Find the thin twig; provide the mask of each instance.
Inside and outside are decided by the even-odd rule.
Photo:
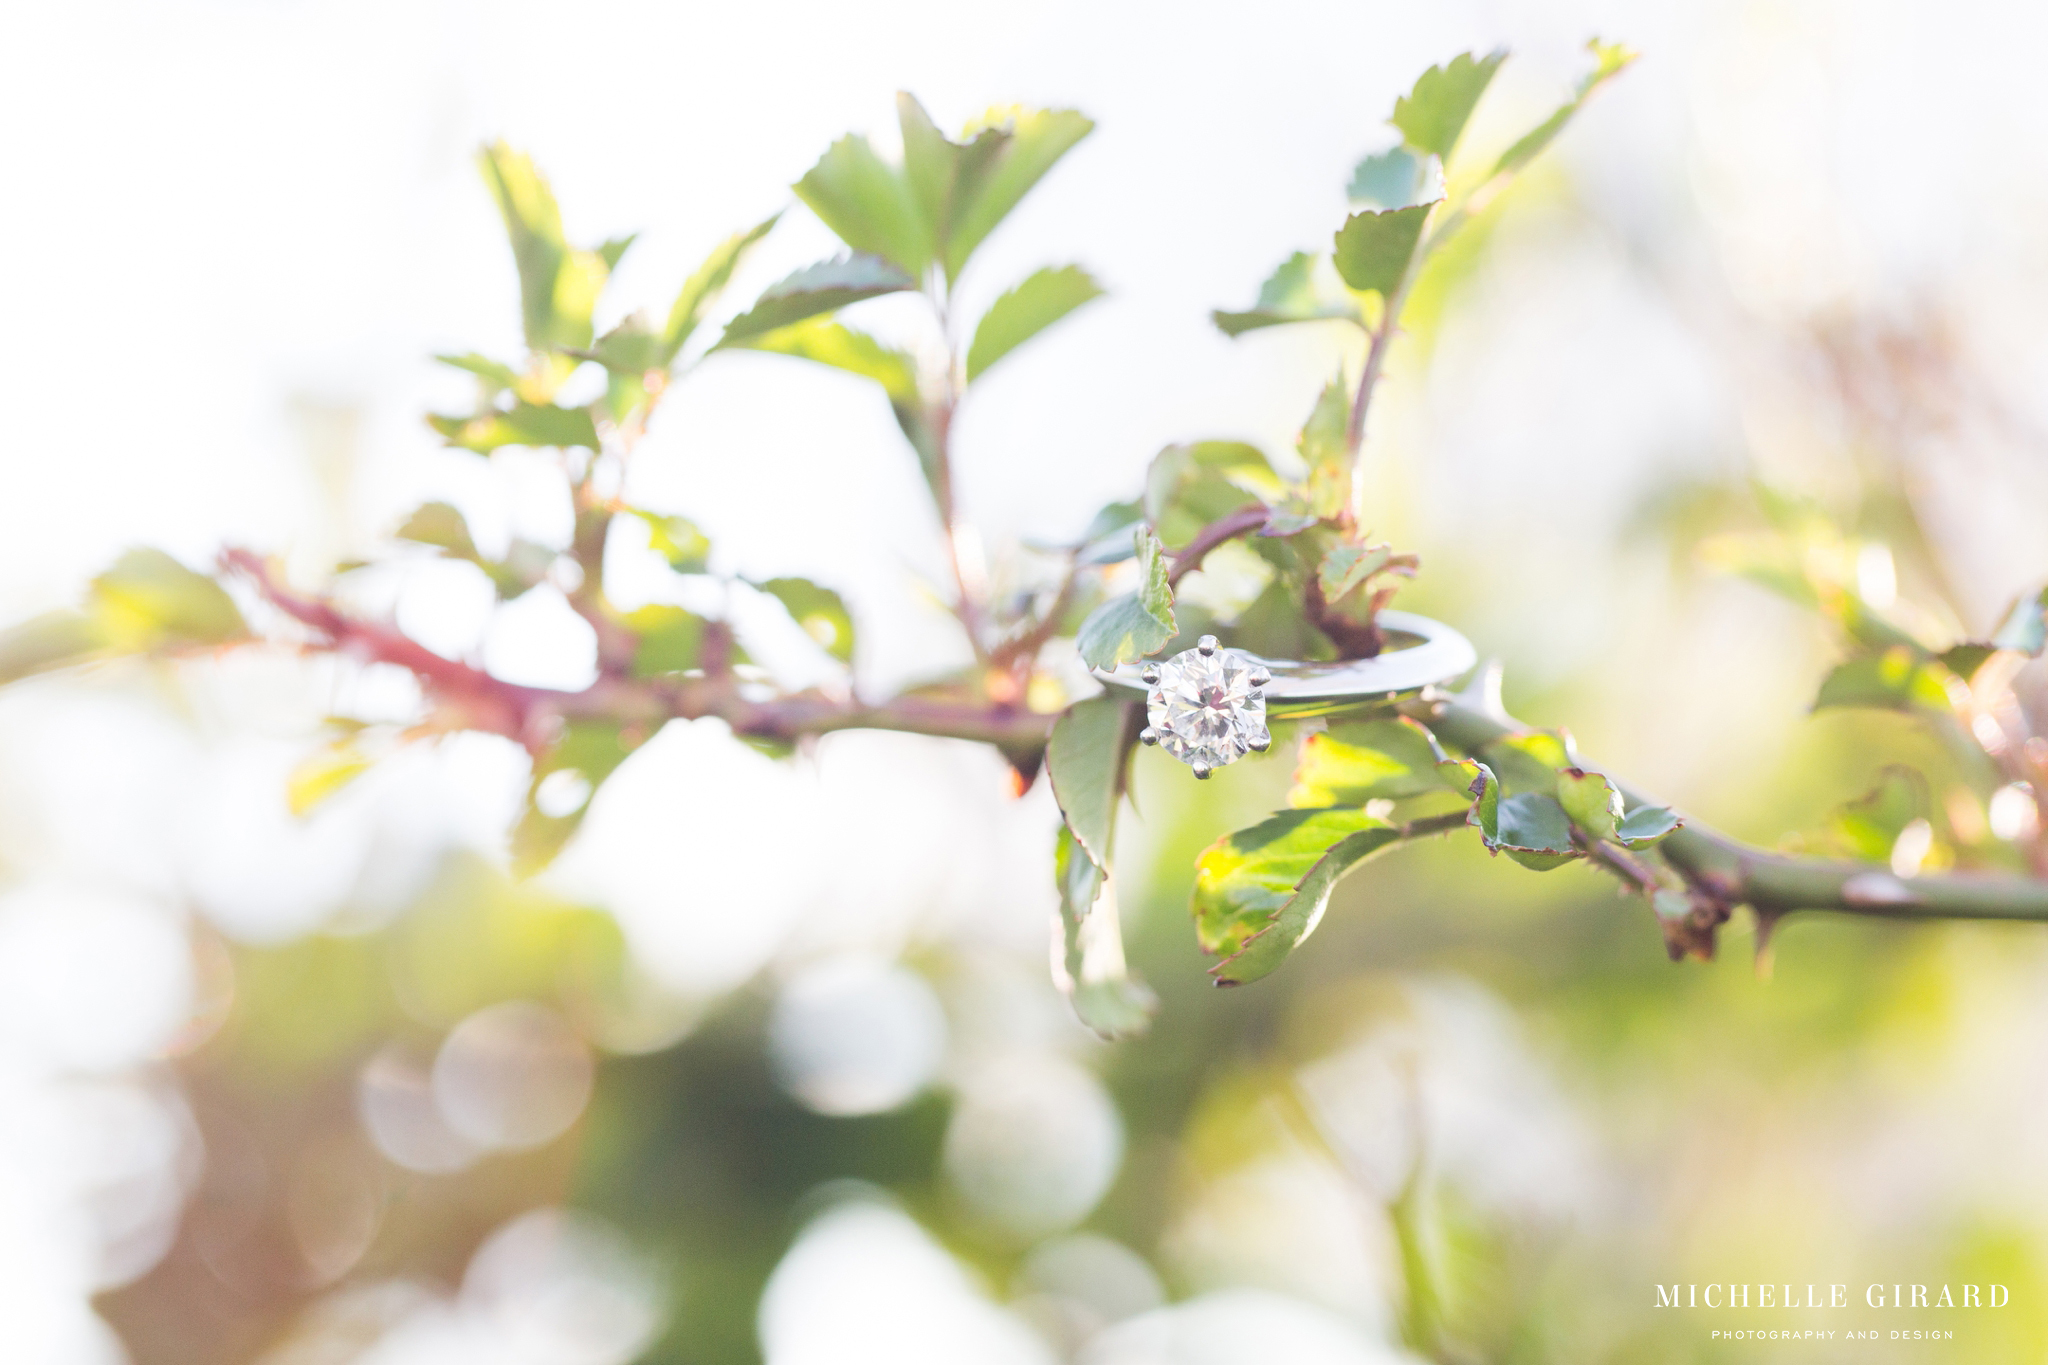
[[[848,729],[865,728],[965,739],[1019,752],[1043,746],[1057,717],[1002,703],[970,704],[906,694],[877,704],[807,692],[757,700],[746,697],[731,674],[642,678],[602,676],[588,688],[575,692],[513,684],[465,663],[438,655],[391,626],[352,617],[326,598],[297,593],[281,584],[261,557],[236,548],[222,554],[223,567],[247,579],[268,604],[319,636],[317,647],[367,663],[389,663],[410,671],[443,713],[443,725],[504,735],[537,752],[554,741],[564,720],[600,720],[653,727],[669,719],[722,718],[737,735],[786,741]]]
[[[1234,511],[1202,527],[1183,549],[1175,554],[1168,573],[1169,584],[1177,585],[1181,578],[1200,567],[1206,555],[1224,543],[1263,528],[1270,519],[1271,510],[1262,504],[1253,504]]]
[[[1612,873],[1625,883],[1626,888],[1647,896],[1653,895],[1660,887],[1659,880],[1650,866],[1624,849],[1604,841],[1589,841],[1581,846],[1589,861]]]

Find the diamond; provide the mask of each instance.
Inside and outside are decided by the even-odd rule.
[[[1147,695],[1147,717],[1151,734],[1149,739],[1192,768],[1200,778],[1252,751],[1262,751],[1270,745],[1263,689],[1253,680],[1259,666],[1238,651],[1217,648],[1212,638],[1204,637],[1202,645],[1157,664],[1158,679]]]

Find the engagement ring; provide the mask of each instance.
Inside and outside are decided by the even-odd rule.
[[[1138,738],[1165,750],[1203,779],[1249,752],[1263,752],[1272,744],[1267,720],[1301,719],[1384,707],[1464,674],[1476,664],[1476,651],[1457,630],[1429,618],[1390,610],[1379,613],[1378,622],[1386,637],[1386,648],[1374,658],[1328,662],[1266,659],[1242,650],[1221,647],[1214,636],[1202,636],[1196,647],[1166,659],[1097,670],[1093,675],[1114,691],[1143,693],[1148,722]]]

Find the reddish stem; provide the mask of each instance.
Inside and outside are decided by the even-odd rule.
[[[635,678],[602,676],[587,689],[574,692],[512,684],[473,666],[438,655],[391,626],[350,617],[325,598],[299,594],[279,582],[263,559],[245,549],[230,549],[220,557],[224,568],[246,578],[267,603],[320,636],[318,647],[362,661],[394,664],[414,674],[452,727],[502,734],[537,752],[553,741],[563,720],[588,719],[654,726],[668,719],[718,717],[744,736],[787,740],[844,729],[867,728],[959,738],[1025,752],[1044,745],[1055,717],[1000,703],[973,704],[904,695],[875,705],[808,692],[756,701],[743,696],[733,676]]]
[[[1254,504],[1236,510],[1202,527],[1184,548],[1175,555],[1168,574],[1168,583],[1177,585],[1181,578],[1200,567],[1206,555],[1224,543],[1263,528],[1271,517],[1270,509],[1262,505]]]

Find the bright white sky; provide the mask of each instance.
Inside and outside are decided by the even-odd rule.
[[[431,350],[514,350],[511,263],[468,158],[478,141],[501,134],[534,152],[555,181],[574,235],[644,231],[619,280],[625,305],[659,306],[713,240],[787,202],[786,185],[847,128],[892,138],[891,92],[909,87],[946,123],[1006,100],[1075,105],[1101,126],[988,247],[967,288],[984,301],[1041,262],[1080,260],[1113,295],[1004,368],[962,419],[965,494],[990,536],[1069,533],[1102,498],[1125,495],[1157,446],[1187,435],[1248,434],[1284,450],[1331,353],[1327,336],[1271,336],[1230,344],[1205,326],[1209,307],[1243,301],[1282,254],[1326,237],[1350,161],[1382,140],[1390,101],[1419,68],[1463,48],[1507,42],[1521,53],[1490,100],[1496,126],[1543,109],[1578,71],[1577,43],[1599,31],[1649,54],[1566,141],[1598,211],[1623,228],[1690,239],[1704,215],[1738,291],[1795,299],[1909,286],[1933,268],[2037,266],[2040,250],[2011,215],[2035,207],[2041,109],[2025,95],[2026,9],[1989,0],[1932,10],[1861,3],[1225,4],[643,4],[75,3],[16,16],[0,112],[16,133],[0,151],[13,324],[0,348],[7,393],[10,495],[0,507],[0,608],[50,605],[121,545],[147,539],[202,561],[224,537],[317,554],[388,527],[422,490],[491,502],[468,457],[437,452],[420,410],[463,398],[464,382],[425,361]],[[888,612],[927,529],[907,455],[867,389],[787,362],[751,357],[725,362],[670,408],[637,478],[641,496],[703,517],[737,568],[821,571],[852,588],[865,613]],[[1683,426],[1734,432],[1726,377],[1670,339],[1669,305],[1635,299],[1615,239],[1596,241],[1572,334],[1515,338],[1522,382],[1462,389],[1490,447],[1537,419],[1571,420],[1578,441],[1638,467]],[[325,526],[316,451],[334,449],[333,408],[358,412],[347,527]],[[830,247],[800,209],[756,262],[754,286]],[[1564,382],[1563,407],[1531,414],[1528,389]],[[1509,472],[1509,506],[1543,494]]]
[[[302,569],[364,548],[424,497],[455,496],[486,534],[547,533],[555,509],[439,445],[420,413],[464,401],[468,384],[426,357],[437,350],[513,355],[518,329],[510,254],[469,157],[497,136],[531,150],[553,179],[573,236],[643,232],[619,276],[620,307],[665,307],[678,282],[716,240],[788,203],[787,185],[850,128],[893,141],[893,91],[918,93],[943,124],[995,103],[1069,104],[1100,126],[985,248],[965,286],[983,304],[1037,265],[1078,261],[1112,294],[1001,367],[961,420],[962,488],[989,540],[1073,534],[1101,501],[1128,495],[1162,444],[1223,434],[1284,450],[1337,354],[1315,332],[1227,341],[1205,321],[1214,305],[1243,305],[1284,255],[1321,244],[1358,155],[1383,145],[1390,104],[1428,63],[1504,42],[1518,51],[1483,113],[1494,132],[1541,116],[1577,74],[1593,33],[1647,55],[1564,139],[1577,219],[1538,203],[1448,334],[1427,386],[1395,387],[1374,432],[1414,510],[1395,513],[1460,590],[1481,595],[1464,625],[1520,665],[1564,673],[1629,648],[1707,715],[1731,703],[1705,664],[1723,637],[1629,643],[1603,532],[1663,473],[1765,459],[1786,439],[1764,358],[1744,355],[1740,319],[1794,316],[1829,302],[1886,307],[1931,290],[1954,302],[1993,378],[2037,422],[2048,390],[2048,107],[2037,97],[2045,11],[2005,0],[1269,0],[1267,4],[869,0],[865,4],[106,1],[15,8],[0,82],[0,617],[73,600],[81,579],[138,540],[204,564],[224,540],[290,553]],[[822,943],[901,940],[917,903],[983,908],[1036,932],[1047,810],[1001,803],[987,766],[943,749],[848,740],[819,775],[773,773],[696,730],[625,771],[646,797],[593,813],[586,865],[649,824],[729,855],[711,890],[760,898],[762,938],[707,966],[694,945],[670,964],[727,979],[753,969],[784,932]],[[935,568],[928,514],[909,455],[868,387],[791,361],[721,359],[668,404],[631,491],[647,505],[696,516],[727,569],[808,573],[847,588],[875,678],[897,678],[949,662],[912,575]],[[842,880],[835,901],[795,873],[763,892],[772,847],[734,849],[718,817],[734,794],[809,810],[849,857],[896,823],[925,840]],[[1979,490],[1972,540],[1988,601],[2047,569],[2038,504]],[[63,730],[140,770],[98,721],[51,729],[43,769],[15,775],[103,824],[117,819]],[[689,932],[665,900],[665,866],[599,887],[655,959]],[[792,212],[732,296],[832,250],[813,219]],[[124,798],[144,814],[191,786],[178,759]],[[33,752],[44,712],[10,723],[11,755]],[[72,874],[125,837],[77,842]],[[41,1242],[16,1218],[22,1266]],[[264,846],[309,865],[284,833]],[[1775,639],[1745,637],[1737,647],[1767,657]]]
[[[0,506],[0,607],[14,613],[60,602],[119,546],[148,539],[202,562],[224,538],[330,556],[389,526],[420,494],[457,492],[489,531],[499,498],[468,456],[438,452],[420,411],[464,398],[464,381],[426,362],[435,349],[512,353],[516,329],[510,259],[468,158],[479,141],[502,134],[538,155],[581,238],[643,230],[618,282],[624,306],[660,306],[711,242],[789,201],[785,187],[843,130],[893,137],[892,91],[914,89],[944,123],[1012,99],[1083,107],[1101,126],[986,249],[966,289],[984,301],[1041,262],[1082,261],[1112,296],[1003,367],[962,419],[968,507],[991,536],[1070,533],[1103,498],[1128,494],[1149,455],[1170,438],[1243,433],[1284,450],[1332,353],[1327,335],[1264,336],[1232,345],[1205,325],[1210,306],[1244,302],[1282,254],[1326,238],[1350,161],[1381,141],[1392,98],[1421,67],[1461,49],[1507,42],[1519,52],[1489,103],[1495,129],[1543,110],[1579,70],[1578,43],[1596,31],[1647,52],[1562,149],[1603,218],[1691,251],[1749,297],[1799,301],[1912,287],[1932,270],[2000,277],[2039,266],[2036,176],[2043,112],[2025,93],[2028,11],[1992,0],[1932,10],[1862,3],[1224,4],[853,4],[99,3],[18,14],[0,112],[16,132],[0,150],[12,319],[0,349],[8,401],[9,496]],[[726,360],[671,406],[635,478],[640,497],[704,519],[735,569],[819,572],[850,588],[883,655],[931,644],[896,613],[908,565],[928,566],[927,520],[908,458],[870,390],[788,361]],[[1508,367],[1479,355],[1423,441],[1459,481],[1460,444],[1503,486],[1498,510],[1460,490],[1461,520],[1559,494],[1533,467],[1556,461],[1564,425],[1582,460],[1638,472],[1678,444],[1733,445],[1731,382],[1628,273],[1624,239],[1578,236],[1566,270],[1544,253],[1523,275],[1569,282],[1573,297],[1501,301]],[[748,288],[830,249],[823,231],[799,209],[757,260]]]

